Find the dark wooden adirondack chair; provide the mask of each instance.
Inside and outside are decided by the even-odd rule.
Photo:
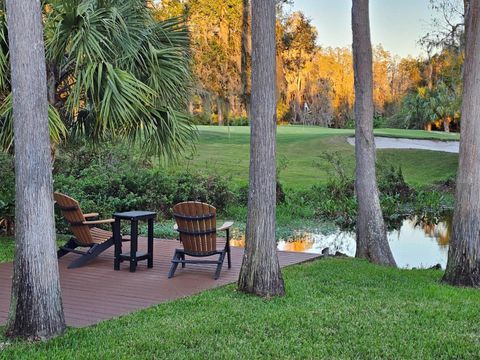
[[[184,249],[176,249],[172,260],[172,264],[168,275],[169,279],[173,276],[179,263],[182,264],[182,269],[187,264],[216,264],[217,266],[214,276],[215,280],[219,278],[225,255],[228,259],[228,268],[231,268],[231,260],[229,238],[229,230],[234,222],[227,222],[217,229],[216,226],[216,208],[210,205],[199,202],[184,202],[178,204],[173,207],[173,211],[176,222],[175,228],[179,233],[179,237]],[[217,249],[217,231],[226,231],[226,242],[224,248]],[[219,255],[218,260],[206,260],[186,259],[185,255],[196,258]]]
[[[67,268],[77,268],[82,266],[93,259],[108,248],[114,244],[113,233],[93,226],[101,224],[112,224],[112,232],[113,229],[114,219],[98,220],[86,220],[98,217],[99,213],[93,213],[83,214],[78,202],[70,197],[60,193],[54,193],[54,198],[64,217],[69,224],[73,237],[63,246],[61,246],[57,253],[58,259],[70,252],[83,255],[71,263]],[[85,247],[89,249],[85,251],[77,250],[78,247]]]

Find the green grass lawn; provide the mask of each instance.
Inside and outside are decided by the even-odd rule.
[[[13,237],[10,237],[0,236],[0,263],[10,261],[13,259],[14,255],[14,241]]]
[[[1,236],[0,237],[0,263],[9,261],[13,261],[12,260],[14,256],[14,250],[15,246],[14,239],[13,237]],[[68,240],[69,236],[65,235],[57,235],[57,245],[64,245],[67,240]]]
[[[284,270],[287,293],[286,297],[265,300],[237,292],[234,285],[203,292],[198,295],[160,305],[83,329],[69,329],[66,335],[45,343],[33,343],[16,342],[4,345],[0,353],[1,359],[248,359],[305,359],[324,358],[435,359],[444,358],[469,359],[478,358],[480,353],[480,292],[476,290],[448,287],[439,283],[443,272],[431,270],[398,270],[372,265],[366,262],[352,259],[328,259],[290,267]],[[0,344],[9,341],[0,337]]]
[[[332,176],[331,166],[324,158],[325,152],[336,153],[344,160],[347,170],[353,172],[354,166],[354,147],[346,143],[346,137],[353,135],[353,130],[320,128],[316,127],[286,126],[278,128],[277,136],[278,158],[287,160],[287,167],[280,173],[280,179],[286,187],[305,188],[317,183],[324,183]],[[249,154],[249,127],[235,127],[199,126],[199,141],[196,148],[196,153],[190,155],[177,166],[189,169],[193,168],[214,172],[231,177],[233,182],[238,185],[246,185],[248,178]],[[458,161],[458,155],[454,154],[421,150],[378,150],[378,162],[385,165],[401,166],[407,182],[416,186],[428,185],[435,181],[447,179],[455,175]],[[444,140],[449,139],[458,139],[458,135],[416,130],[384,129],[377,129],[376,134],[382,136]]]

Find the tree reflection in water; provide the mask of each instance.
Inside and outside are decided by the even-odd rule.
[[[452,218],[451,213],[445,213],[440,216],[432,216],[424,215],[411,217],[399,222],[399,227],[388,232],[388,236],[395,258],[399,267],[409,268],[414,267],[429,267],[438,263],[445,267],[448,248],[448,244],[452,230]],[[291,236],[286,239],[278,239],[278,250],[286,251],[320,253],[328,247],[331,254],[338,251],[350,256],[355,256],[355,233],[351,231],[343,231],[338,228],[335,232],[321,233],[316,231],[302,230],[293,231]],[[238,247],[245,247],[245,236],[238,229],[233,233],[231,245]]]

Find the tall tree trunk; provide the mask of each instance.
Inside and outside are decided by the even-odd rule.
[[[251,30],[250,26],[251,14],[251,0],[242,0],[243,5],[242,20],[241,47],[241,98],[242,104],[245,110],[248,118],[250,112],[250,95],[249,72],[251,64]]]
[[[210,125],[212,122],[212,106],[211,101],[210,94],[206,93],[201,95],[202,105],[203,112],[205,116],[209,119]]]
[[[223,104],[223,100],[219,95],[217,98],[217,115],[218,125],[221,126],[222,126],[224,121]]]
[[[356,257],[365,258],[374,263],[396,266],[395,262],[388,243],[385,226],[380,206],[379,195],[376,179],[375,162],[375,146],[373,132],[373,87],[372,64],[372,50],[370,36],[369,13],[369,0],[353,0],[352,13],[353,48],[355,94],[355,118],[356,128],[355,132],[356,174],[356,192],[358,203],[358,213],[356,227],[357,234]]]
[[[246,246],[238,283],[239,290],[265,297],[284,295],[285,291],[277,255],[275,234],[276,188],[276,161],[275,157],[276,145],[276,77],[275,70],[276,52],[275,29],[275,0],[252,0],[252,87],[251,110],[250,167],[247,225],[246,232]]]
[[[451,118],[449,117],[445,117],[443,121],[444,132],[450,132],[450,126]]]
[[[190,99],[188,102],[188,111],[189,115],[194,115],[194,106],[193,99]]]
[[[7,8],[13,101],[13,108],[15,143],[16,207],[16,240],[11,302],[7,331],[8,336],[32,339],[47,339],[64,332],[65,324],[60,289],[58,266],[56,254],[54,214],[53,210],[52,181],[48,119],[48,110],[45,60],[40,2],[36,0],[7,0]]]
[[[480,0],[470,0],[466,16],[466,46],[463,81],[463,90],[462,113],[460,145],[459,166],[457,178],[456,199],[453,221],[453,233],[451,238],[446,271],[443,278],[444,281],[453,285],[480,287],[480,136],[480,109],[478,105],[480,101],[480,49]]]

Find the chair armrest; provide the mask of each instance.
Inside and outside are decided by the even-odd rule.
[[[87,221],[83,221],[83,224],[85,225],[89,225],[106,224],[113,223],[116,221],[113,219],[104,219],[106,220],[101,220]]]
[[[97,217],[99,216],[99,213],[86,213],[88,214],[84,214],[85,219],[86,218],[90,218]]]
[[[224,231],[229,229],[234,223],[233,221],[227,221],[229,222],[225,222],[221,227],[216,230],[218,231]]]

